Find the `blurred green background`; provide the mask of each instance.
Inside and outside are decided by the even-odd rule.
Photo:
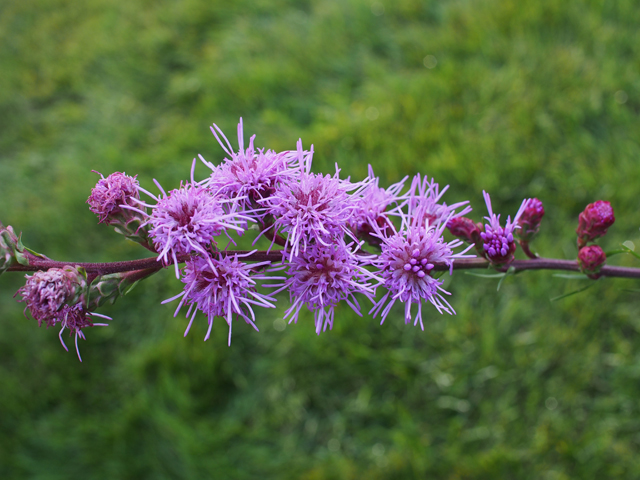
[[[215,121],[233,140],[238,117],[244,118],[246,136],[256,132],[258,147],[293,149],[298,138],[315,147],[315,170],[330,173],[338,161],[345,175],[362,178],[370,162],[386,185],[419,171],[450,187],[447,203],[470,199],[476,220],[486,214],[481,192],[490,191],[497,211],[513,215],[524,196],[540,197],[548,211],[534,249],[546,256],[574,259],[577,216],[587,203],[603,198],[612,202],[618,221],[600,244],[608,250],[629,239],[639,245],[640,125],[640,1],[505,1],[224,0],[140,1],[4,0],[0,5],[0,221],[15,226],[28,246],[59,260],[110,261],[148,256],[98,222],[84,202],[98,177],[90,171],[136,173],[143,187],[154,189],[152,178],[173,189],[188,176],[192,158],[198,153],[217,164],[223,156],[208,127]],[[110,327],[90,329],[81,345],[84,363],[60,347],[56,331],[37,328],[11,296],[24,282],[20,273],[0,277],[0,478],[70,479],[331,478],[544,479],[640,478],[640,330],[638,282],[604,279],[582,294],[552,303],[549,299],[585,285],[536,271],[507,279],[497,293],[495,281],[456,273],[448,286],[458,316],[427,315],[425,330],[404,325],[400,307],[383,324],[339,307],[333,331],[316,338],[311,315],[285,328],[281,320],[287,298],[276,311],[260,311],[258,334],[245,324],[236,325],[231,348],[226,347],[226,323],[215,321],[211,340],[204,344],[205,322],[202,315],[185,340],[186,320],[159,302],[181,291],[171,270],[160,273],[102,312],[113,317]],[[639,266],[633,259],[614,257],[611,263]],[[195,175],[203,179],[207,170],[200,164]]]

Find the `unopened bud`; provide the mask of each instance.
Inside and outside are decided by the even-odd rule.
[[[62,269],[54,268],[44,271],[38,271],[31,275],[26,275],[26,284],[17,291],[23,296],[20,302],[25,302],[34,319],[38,321],[39,327],[44,322],[47,326],[51,326],[61,321],[60,311],[64,305],[73,305],[83,301],[87,289],[86,272],[80,268],[67,266]]]
[[[148,219],[144,209],[136,200],[139,200],[138,182],[135,177],[130,177],[118,171],[105,178],[101,173],[101,178],[93,189],[87,201],[91,211],[98,215],[100,223],[104,223],[114,226],[117,232],[138,243],[149,246],[148,233],[141,225]],[[126,207],[133,207],[135,210]]]
[[[609,227],[614,223],[615,219],[613,209],[608,201],[599,200],[594,203],[589,204],[579,216],[579,225],[576,231],[578,236],[578,247],[581,248],[594,239],[604,235]]]
[[[447,227],[452,235],[470,244],[476,244],[480,238],[480,232],[483,231],[483,224],[477,224],[471,219],[464,217],[454,217],[447,223]]]
[[[596,245],[589,245],[591,246],[586,246],[580,249],[578,257],[578,264],[582,272],[586,274],[589,278],[596,279],[600,277],[599,272],[606,261],[606,255],[600,246]]]
[[[520,228],[515,231],[515,236],[521,241],[528,242],[538,233],[541,220],[545,213],[542,202],[536,198],[530,198],[528,201],[524,210],[517,223]]]

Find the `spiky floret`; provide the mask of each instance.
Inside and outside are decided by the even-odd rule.
[[[242,198],[239,205],[247,210],[254,211],[253,216],[261,221],[266,214],[260,200],[268,197],[274,192],[277,185],[284,179],[290,179],[298,175],[301,162],[310,161],[313,154],[313,148],[310,152],[302,150],[302,142],[298,140],[297,151],[276,152],[272,150],[255,149],[254,145],[255,135],[251,136],[248,147],[244,150],[243,124],[241,118],[238,127],[238,137],[239,151],[235,153],[229,141],[218,126],[214,124],[210,129],[223,149],[228,156],[223,163],[217,166],[205,161],[201,155],[200,159],[212,170],[211,176],[203,183],[212,190],[228,198]]]
[[[92,190],[87,202],[92,212],[98,215],[100,223],[105,222],[110,223],[111,217],[130,213],[130,211],[122,209],[121,205],[135,205],[135,200],[139,199],[137,175],[132,177],[120,172],[115,172],[105,178],[100,172],[93,171],[101,176],[101,178]]]
[[[493,213],[491,202],[490,195],[483,190],[483,194],[489,214],[489,217],[484,217],[488,222],[484,227],[485,232],[479,233],[484,243],[483,246],[485,253],[485,257],[492,263],[496,265],[504,265],[509,263],[514,259],[514,255],[516,248],[516,243],[514,239],[514,231],[519,228],[518,222],[530,199],[524,199],[512,222],[509,215],[505,227],[501,227],[499,220],[500,216]]]
[[[185,332],[185,337],[190,329],[198,310],[203,312],[207,317],[209,326],[205,337],[205,341],[209,338],[215,316],[224,318],[229,327],[228,342],[230,346],[233,316],[240,317],[257,330],[255,323],[256,318],[252,306],[275,308],[275,300],[268,294],[257,293],[256,280],[281,277],[268,277],[260,272],[271,262],[262,262],[251,264],[244,263],[239,259],[255,252],[251,252],[246,254],[224,255],[217,258],[205,258],[197,256],[187,261],[183,271],[182,281],[185,285],[184,290],[178,295],[164,301],[166,303],[181,297],[180,302],[173,316],[176,316],[184,304],[189,306],[186,316],[191,318]]]
[[[356,208],[349,223],[351,228],[359,239],[362,239],[373,245],[379,245],[381,240],[371,235],[374,230],[374,225],[377,225],[382,231],[386,230],[387,226],[391,221],[388,215],[396,215],[401,202],[407,198],[406,195],[400,195],[407,177],[385,189],[379,186],[379,178],[375,176],[371,165],[368,166],[368,178],[371,180],[356,199]]]
[[[79,352],[78,342],[78,338],[86,339],[82,329],[97,326],[108,326],[108,324],[102,323],[95,323],[90,320],[91,317],[99,317],[104,319],[111,320],[111,317],[87,311],[85,307],[80,303],[71,306],[65,304],[58,313],[57,319],[62,328],[59,333],[59,338],[62,345],[67,352],[69,350],[61,337],[65,329],[69,329],[69,336],[74,335],[76,351],[80,362],[83,362]]]
[[[235,199],[231,200],[214,195],[206,188],[196,183],[189,183],[167,193],[156,183],[162,194],[157,197],[144,191],[158,202],[154,205],[145,205],[153,210],[146,223],[151,226],[149,233],[158,254],[158,260],[168,264],[172,258],[176,271],[176,275],[179,279],[177,256],[183,254],[198,253],[208,258],[211,245],[216,245],[215,238],[228,230],[243,232],[247,221],[251,220],[247,215],[238,211]]]
[[[444,202],[439,202],[445,193],[449,188],[448,184],[440,191],[439,184],[433,179],[429,180],[426,175],[423,179],[419,173],[412,180],[407,203],[410,217],[419,214],[422,216],[421,222],[428,220],[430,225],[438,226],[442,223],[466,215],[472,210],[467,201],[458,202],[449,206]],[[456,212],[460,207],[464,207],[460,211]]]
[[[364,268],[374,258],[357,253],[358,246],[352,243],[347,245],[341,240],[330,245],[316,244],[310,245],[297,256],[291,257],[287,272],[288,275],[284,283],[268,285],[272,287],[279,287],[274,294],[284,290],[289,291],[291,306],[285,313],[285,318],[296,323],[301,309],[305,306],[314,313],[316,334],[332,328],[334,319],[334,309],[340,301],[344,301],[361,317],[360,306],[354,295],[359,292],[373,302],[376,287],[382,280]]]
[[[275,217],[274,228],[278,233],[286,233],[288,237],[286,249],[291,252],[292,257],[298,256],[301,250],[306,250],[309,245],[317,244],[328,246],[347,235],[353,236],[348,227],[348,223],[357,209],[357,198],[370,181],[369,179],[356,183],[340,179],[338,167],[334,176],[310,173],[310,164],[306,164],[306,170],[298,178],[282,182],[273,195],[261,201],[267,208],[267,212]]]
[[[454,254],[453,249],[461,245],[461,241],[457,239],[447,243],[442,237],[446,224],[446,219],[438,226],[429,224],[428,220],[423,220],[419,214],[411,218],[403,216],[401,229],[388,236],[378,233],[382,241],[382,252],[374,263],[380,270],[380,274],[384,280],[384,285],[388,291],[375,305],[371,312],[375,317],[381,312],[381,325],[398,299],[405,304],[405,324],[412,320],[411,309],[413,304],[417,304],[418,309],[414,324],[419,324],[424,331],[422,316],[422,302],[429,301],[441,313],[455,314],[454,309],[441,294],[449,295],[451,294],[442,288],[443,281],[432,276],[435,263],[442,263],[449,267],[452,275],[454,258],[473,257],[465,254],[472,246],[459,253]]]

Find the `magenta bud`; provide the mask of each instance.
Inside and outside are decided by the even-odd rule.
[[[589,278],[596,279],[600,277],[599,272],[606,261],[606,255],[600,246],[596,245],[590,245],[580,249],[578,257],[578,264],[581,271],[589,276]]]
[[[457,217],[452,219],[447,223],[447,227],[452,235],[468,243],[473,244],[477,243],[483,228],[481,224],[477,224],[471,219],[464,217]]]
[[[578,236],[578,247],[581,248],[594,239],[604,235],[615,220],[613,209],[608,201],[599,200],[594,203],[589,204],[579,216],[579,225],[576,231]]]
[[[538,233],[541,220],[545,213],[545,212],[542,202],[536,198],[530,198],[528,201],[524,210],[517,223],[520,228],[515,231],[515,236],[521,241],[528,242]]]

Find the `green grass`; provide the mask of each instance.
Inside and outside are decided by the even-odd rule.
[[[96,221],[84,202],[98,177],[90,171],[137,173],[143,187],[153,189],[153,177],[172,189],[188,176],[192,158],[198,153],[216,163],[223,155],[207,127],[214,121],[232,137],[239,116],[260,147],[289,150],[299,138],[315,147],[315,170],[331,173],[337,161],[347,176],[364,177],[369,162],[387,185],[418,171],[450,186],[447,203],[470,199],[477,220],[485,214],[481,190],[491,192],[495,210],[513,215],[526,195],[541,198],[547,211],[535,249],[545,256],[574,259],[577,216],[588,202],[610,200],[618,221],[600,244],[609,251],[628,239],[639,244],[640,126],[639,2],[635,1],[413,1],[119,1],[8,0],[0,8],[0,221],[22,231],[26,245],[57,260],[106,261],[147,256]],[[640,339],[639,300],[635,281],[604,279],[583,293],[551,303],[549,299],[584,286],[583,281],[554,278],[546,271],[508,277],[496,293],[496,281],[456,273],[449,286],[457,316],[428,315],[424,332],[403,323],[399,308],[381,326],[370,318],[359,318],[341,306],[333,331],[316,338],[309,314],[281,332],[272,327],[287,302],[259,317],[260,334],[240,324],[228,349],[224,321],[217,322],[207,344],[203,318],[184,339],[186,320],[159,303],[181,289],[171,271],[164,271],[101,312],[114,318],[109,328],[93,329],[81,345],[84,363],[60,347],[55,331],[36,328],[11,297],[24,281],[18,273],[0,277],[0,475],[4,478],[251,478],[634,479],[640,477]],[[618,255],[611,263],[637,266],[637,260]],[[423,66],[427,54],[437,59],[434,69]]]

